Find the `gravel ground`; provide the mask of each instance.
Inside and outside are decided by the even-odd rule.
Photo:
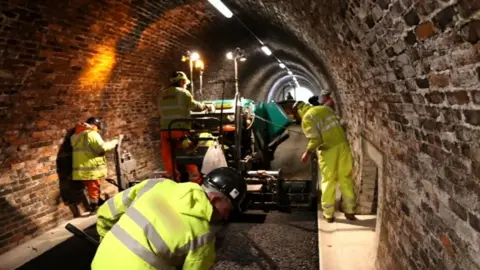
[[[298,212],[288,213],[271,212],[267,214],[260,211],[252,211],[244,216],[245,220],[232,222],[220,232],[217,238],[217,263],[214,270],[257,269],[265,270],[274,269],[318,269],[318,243],[316,219],[316,212]],[[19,270],[58,269],[67,269],[76,270],[89,269],[90,262],[93,258],[95,250],[87,243],[80,239],[73,237],[19,268]],[[95,235],[95,227],[86,230],[91,235]]]
[[[217,265],[213,268],[217,270],[224,269],[260,269],[264,270],[275,269],[318,269],[318,241],[316,212],[310,212],[296,211],[292,213],[287,213],[271,212],[265,215],[261,212],[252,212],[246,216],[246,220],[229,224],[227,228],[217,237],[217,244],[219,247],[217,253]]]

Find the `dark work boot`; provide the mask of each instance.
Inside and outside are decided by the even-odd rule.
[[[92,203],[94,202],[90,203],[90,210],[93,215],[94,212],[95,214],[98,208],[98,203]]]
[[[327,222],[328,223],[332,223],[336,220],[335,219],[334,217],[328,218],[324,217],[324,218]]]
[[[349,220],[353,221],[357,220],[357,217],[356,219],[355,214],[349,214],[345,213],[345,217]]]

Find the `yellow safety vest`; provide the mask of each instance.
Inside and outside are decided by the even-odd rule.
[[[114,196],[99,208],[98,214],[97,230],[101,238],[101,242],[91,266],[93,270],[120,270],[169,269],[202,270],[210,269],[215,261],[215,236],[210,227],[210,220],[213,208],[203,189],[196,183],[179,183],[166,179],[159,178],[146,180]]]
[[[115,147],[115,144],[111,142],[104,142],[99,133],[96,130],[88,129],[80,133],[75,134],[70,138],[73,151],[73,165],[72,180],[96,180],[107,176],[107,168],[106,159],[104,153],[111,150]]]
[[[348,142],[339,118],[329,107],[323,106],[312,106],[305,104],[299,110],[299,114],[302,119],[302,129],[304,133],[309,141],[307,148],[308,151],[313,151],[320,147],[320,150],[326,150],[339,144]]]
[[[195,100],[191,94],[187,90],[177,87],[170,87],[166,92],[163,97],[159,101],[159,107],[161,114],[161,130],[167,130],[170,123],[173,120],[181,118],[190,118],[190,111],[196,109],[203,109],[205,105],[202,103]],[[178,130],[190,130],[191,126],[189,123],[178,122],[173,124],[171,128]]]

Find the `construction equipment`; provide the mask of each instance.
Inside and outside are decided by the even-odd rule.
[[[281,170],[271,170],[271,163],[274,158],[275,151],[280,144],[289,138],[287,127],[295,123],[276,102],[254,104],[256,103],[252,100],[241,98],[237,94],[234,99],[223,99],[203,102],[208,105],[213,106],[214,110],[209,112],[191,112],[192,118],[174,120],[178,121],[186,121],[192,123],[192,129],[189,136],[193,142],[197,142],[199,137],[210,131],[210,138],[218,139],[221,143],[229,166],[238,169],[245,177],[248,187],[248,193],[242,209],[246,210],[259,206],[265,210],[271,209],[272,206],[278,209],[287,209],[293,206],[316,206],[315,192],[316,188],[316,181],[312,181],[316,175],[315,170],[312,166],[312,179],[289,181],[283,177]],[[194,155],[179,151],[175,152],[175,159],[181,164],[195,164],[201,169],[203,157],[208,148],[208,144],[197,147]]]
[[[218,140],[224,152],[228,166],[238,169],[244,176],[248,185],[248,193],[242,209],[246,210],[259,207],[265,210],[274,208],[285,209],[296,206],[316,206],[316,180],[318,168],[312,165],[312,179],[290,181],[283,176],[281,170],[272,170],[271,165],[277,147],[289,138],[288,127],[296,122],[286,112],[289,106],[284,109],[274,101],[266,103],[261,102],[257,104],[252,100],[242,98],[237,94],[234,99],[224,99],[207,101],[203,103],[213,107],[213,111],[191,112],[191,118],[177,119],[171,122],[168,129],[169,134],[173,131],[172,127],[174,123],[183,122],[189,122],[192,128],[185,138],[171,140],[172,148],[172,162],[177,164],[181,172],[182,166],[189,164],[196,164],[201,172],[204,157],[213,140]],[[132,155],[122,148],[123,136],[121,136],[115,152],[115,160],[117,181],[106,179],[121,191],[140,182],[136,175],[136,162]],[[186,149],[176,147],[181,139],[187,139],[192,145]],[[176,179],[176,173],[174,169],[173,179]],[[186,174],[182,179],[186,181]],[[311,163],[316,165],[316,161]]]

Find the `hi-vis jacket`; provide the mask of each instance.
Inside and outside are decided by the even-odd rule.
[[[161,114],[161,130],[167,130],[169,125],[172,120],[182,118],[186,118],[190,117],[190,111],[195,110],[201,110],[205,108],[204,104],[195,100],[191,94],[187,90],[177,87],[172,87],[167,90],[165,94],[159,101],[159,106]],[[172,125],[172,129],[183,130],[190,130],[190,124],[180,122]]]
[[[329,108],[325,106],[312,106],[308,104],[302,104],[298,110],[299,115],[302,119],[301,123],[302,129],[308,140],[307,151],[313,152],[319,148],[319,150],[326,150],[342,143],[346,143],[348,142],[344,131],[341,124],[341,121],[335,113]]]
[[[101,242],[91,266],[93,270],[127,270],[166,269],[203,270],[210,269],[214,264],[216,255],[214,246],[215,240],[214,232],[211,231],[210,222],[213,208],[203,189],[197,183],[179,183],[163,178],[146,180],[114,196],[99,208],[98,214],[97,230],[100,236]]]
[[[77,125],[75,133],[70,139],[73,150],[73,174],[72,176],[73,180],[96,180],[107,176],[107,170],[106,159],[104,153],[111,150],[116,146],[115,142],[104,142],[102,138],[98,132],[96,127],[85,123]]]

